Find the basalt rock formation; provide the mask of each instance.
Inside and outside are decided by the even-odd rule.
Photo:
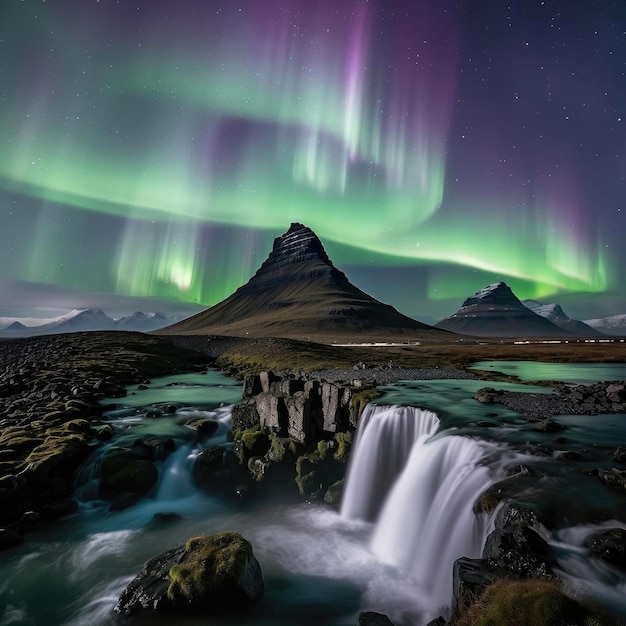
[[[345,275],[332,264],[319,239],[310,228],[294,222],[287,232],[275,239],[272,252],[253,277],[228,298],[205,311],[158,332],[170,334],[205,334],[258,337],[284,337],[328,341],[366,341],[415,340],[425,336],[437,336],[440,331],[403,315],[392,307],[379,301],[352,285]]]

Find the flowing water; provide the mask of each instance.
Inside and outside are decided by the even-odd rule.
[[[127,445],[150,434],[174,443],[174,450],[159,459],[159,481],[152,493],[124,511],[110,511],[108,503],[98,500],[93,476],[101,449],[85,466],[78,476],[80,509],[48,530],[29,534],[25,545],[0,554],[0,626],[27,625],[118,626],[129,623],[112,613],[118,596],[146,560],[198,534],[237,530],[252,542],[266,582],[266,595],[245,614],[230,618],[176,618],[177,625],[352,626],[361,610],[374,610],[389,615],[397,626],[418,626],[450,609],[452,563],[460,556],[479,557],[491,520],[471,512],[476,498],[510,466],[525,464],[537,475],[525,497],[538,506],[561,507],[563,523],[551,543],[571,589],[596,596],[618,614],[626,615],[624,576],[590,557],[583,545],[591,524],[576,516],[588,509],[608,519],[620,511],[621,498],[580,469],[596,466],[617,443],[626,443],[626,416],[572,417],[557,418],[567,425],[567,447],[585,455],[577,466],[560,460],[558,436],[536,432],[509,409],[477,404],[471,396],[485,382],[467,381],[406,382],[387,388],[381,402],[367,406],[353,448],[341,514],[321,505],[248,504],[198,490],[189,474],[195,459],[205,446],[229,445],[230,404],[240,399],[240,386],[214,371],[205,376],[169,377],[116,402],[124,403],[108,412],[116,433],[112,445]],[[202,441],[183,424],[193,417],[211,417],[221,422],[216,434]],[[152,616],[132,623],[158,625],[171,624],[171,619]],[[173,413],[151,419],[146,415],[169,404],[175,405]],[[535,451],[548,440],[550,447],[539,456]],[[514,389],[518,387],[499,383],[490,386]]]

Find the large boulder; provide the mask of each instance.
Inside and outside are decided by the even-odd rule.
[[[528,508],[511,502],[509,505],[501,509],[496,517],[494,531],[488,536],[484,546],[482,557],[487,560],[491,567],[506,571],[509,577],[522,578],[551,579],[555,577],[550,573],[554,565],[547,542],[550,538],[550,533],[537,516],[535,512]]]
[[[361,612],[358,617],[356,624],[356,626],[394,626],[393,622],[389,619],[386,615],[371,611]]]
[[[614,528],[603,532],[590,536],[587,542],[588,547],[593,555],[609,563],[626,571],[626,529],[620,528]]]
[[[147,562],[139,574],[122,593],[115,608],[116,612],[125,615],[132,615],[142,610],[150,610],[160,612],[222,613],[235,612],[261,596],[265,590],[260,566],[253,553],[251,544],[239,534],[234,532],[223,532],[213,535],[207,535],[191,538],[184,545],[164,553]]]
[[[101,462],[99,482],[100,495],[107,499],[114,500],[126,493],[144,494],[154,486],[158,479],[158,470],[154,464],[138,455],[137,451],[125,448],[113,447],[106,452]]]

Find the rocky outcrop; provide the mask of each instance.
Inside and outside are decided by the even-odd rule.
[[[254,482],[279,481],[285,493],[289,493],[295,484],[300,496],[306,499],[323,499],[338,505],[354,428],[365,403],[361,400],[379,395],[375,391],[357,384],[337,381],[333,382],[300,376],[266,371],[245,377],[243,385],[243,398],[241,403],[233,407],[232,414],[235,453],[242,464],[246,466]]]
[[[476,400],[482,403],[495,403],[502,404],[516,411],[531,421],[540,421],[555,415],[594,415],[626,412],[626,381],[612,381],[610,382],[600,382],[589,385],[565,385],[558,387],[553,394],[546,394],[506,391],[487,387],[478,390],[474,396]]]
[[[239,534],[234,532],[224,532],[213,535],[195,537],[187,541],[185,545],[168,551],[148,561],[142,570],[122,593],[114,611],[123,615],[132,615],[145,610],[161,613],[173,612],[200,613],[235,613],[264,593],[264,584],[260,566],[254,555],[251,544]]]
[[[259,374],[246,377],[243,384],[243,398],[241,403],[233,408],[232,421],[234,430],[243,430],[258,426],[303,444],[314,443],[325,437],[329,437],[338,432],[346,432],[349,428],[352,409],[352,387],[348,384],[335,383],[299,378],[292,374],[280,375],[273,372],[262,372]]]

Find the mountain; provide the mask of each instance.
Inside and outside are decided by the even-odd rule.
[[[9,337],[15,337],[54,334],[87,331],[114,330],[148,332],[164,327],[174,321],[161,313],[145,313],[138,311],[131,315],[114,320],[99,309],[75,309],[69,313],[43,322],[36,325],[26,324],[16,320],[0,332],[0,336]]]
[[[40,326],[35,327],[31,329],[38,334],[54,334],[72,332],[102,330],[112,330],[116,327],[113,319],[109,317],[100,309],[90,309],[80,310],[76,309],[68,313]]]
[[[437,336],[441,331],[403,315],[389,305],[380,302],[351,284],[345,275],[334,266],[328,257],[321,242],[312,230],[300,223],[292,223],[288,231],[275,239],[271,253],[253,277],[230,296],[207,310],[160,331],[169,334],[207,334],[260,337],[282,337],[323,341],[350,341],[361,342],[403,340],[414,340],[428,336]]]
[[[23,332],[27,327],[19,321],[15,321],[3,329],[5,331],[17,333]]]
[[[549,320],[535,313],[523,305],[504,282],[499,282],[488,286],[466,299],[460,309],[452,315],[437,323],[436,327],[459,333],[478,336],[512,337],[520,336],[539,337],[553,337],[566,336],[570,334]]]
[[[604,334],[622,336],[626,336],[626,314],[619,314],[602,318],[584,320],[591,327]]]
[[[576,335],[590,337],[600,335],[601,333],[584,322],[570,318],[558,304],[546,304],[533,300],[528,299],[521,302],[522,304],[537,314],[549,320],[561,328]]]
[[[116,330],[135,331],[145,332],[162,328],[173,321],[167,318],[163,313],[153,312],[146,313],[138,311],[131,315],[119,318],[115,320],[115,326]]]

